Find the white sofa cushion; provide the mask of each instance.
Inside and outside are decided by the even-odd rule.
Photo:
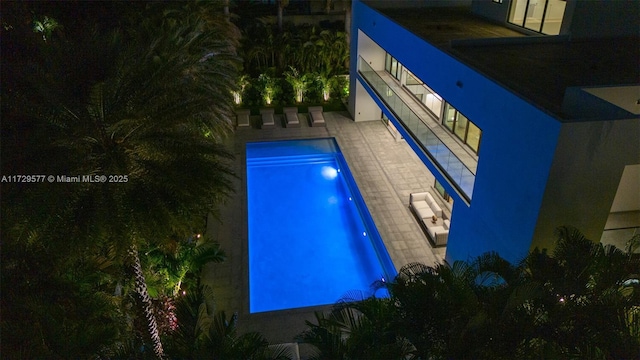
[[[433,215],[434,217],[434,213],[430,207],[424,203],[424,205],[420,207],[414,207],[415,210],[419,218],[424,219],[429,219],[430,222]]]
[[[314,111],[310,113],[312,119],[312,123],[315,124],[320,124],[325,122],[324,118],[321,112],[317,111]]]
[[[432,227],[427,226],[427,229],[430,235],[434,240],[436,236],[436,234],[441,233],[447,232],[448,234],[448,230],[445,230],[443,226],[439,225],[437,226],[430,226]],[[425,220],[422,221],[425,223],[426,226],[430,220],[425,219]]]
[[[426,203],[426,197],[428,193],[426,192],[422,192],[420,193],[411,193],[410,196],[410,204],[411,204],[418,201],[425,201]]]
[[[411,206],[415,209],[418,214],[419,218],[431,218],[434,214],[439,218],[441,218],[443,214],[442,210],[438,204],[435,201],[430,193],[426,192],[420,193],[414,193],[410,194],[410,202]]]
[[[440,218],[442,217],[442,210],[439,206],[435,201],[430,193],[426,193],[426,201],[429,206],[432,210],[435,215]]]

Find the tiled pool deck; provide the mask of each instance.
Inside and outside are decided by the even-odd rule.
[[[272,343],[291,342],[293,337],[305,329],[305,320],[313,320],[313,312],[323,308],[309,308],[254,314],[248,314],[248,271],[245,142],[304,138],[335,137],[345,157],[394,264],[397,270],[409,262],[420,262],[430,265],[443,261],[445,248],[432,248],[408,207],[409,193],[424,191],[434,185],[434,178],[408,145],[403,141],[396,141],[381,121],[354,122],[347,112],[325,112],[326,127],[309,127],[306,121],[306,114],[300,114],[302,126],[298,128],[282,128],[280,115],[276,115],[276,127],[271,129],[239,128],[230,144],[236,157],[234,166],[238,178],[235,182],[236,193],[221,210],[221,222],[209,221],[208,234],[220,242],[227,255],[225,263],[208,265],[202,281],[212,286],[217,310],[224,310],[229,317],[235,311],[239,316],[239,332],[260,331]],[[304,214],[265,214],[285,228],[287,216],[304,216]],[[296,286],[293,284],[280,284],[284,286]],[[300,270],[292,267],[293,273]]]

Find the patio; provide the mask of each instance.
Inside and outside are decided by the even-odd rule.
[[[291,342],[293,337],[305,329],[305,320],[313,320],[313,311],[322,310],[322,306],[264,313],[250,314],[248,304],[248,272],[245,143],[252,141],[279,140],[302,138],[335,137],[346,159],[389,253],[397,269],[410,262],[421,262],[428,265],[433,265],[444,260],[445,248],[432,248],[408,207],[410,193],[424,191],[433,187],[434,179],[425,166],[403,140],[397,142],[381,121],[353,122],[347,112],[325,112],[326,127],[310,127],[307,120],[308,114],[299,114],[301,127],[284,128],[281,114],[275,114],[275,127],[262,129],[252,126],[237,129],[229,144],[236,156],[234,169],[238,177],[235,182],[236,193],[221,211],[220,222],[210,218],[207,233],[219,242],[227,255],[225,263],[208,265],[203,276],[203,282],[212,286],[215,297],[216,310],[224,310],[228,316],[235,311],[239,316],[238,328],[240,332],[259,331],[272,343]],[[252,116],[251,124],[260,121]],[[303,344],[300,352],[305,353]]]

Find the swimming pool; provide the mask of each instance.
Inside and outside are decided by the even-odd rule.
[[[249,304],[251,313],[332,304],[350,290],[368,291],[375,280],[394,278],[396,271],[334,138],[317,139],[246,143],[247,171],[249,282]]]

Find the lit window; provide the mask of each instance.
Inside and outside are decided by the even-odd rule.
[[[444,116],[442,120],[443,125],[453,133],[477,154],[479,153],[479,149],[482,133],[482,131],[472,122],[452,106],[447,103],[445,107]]]

